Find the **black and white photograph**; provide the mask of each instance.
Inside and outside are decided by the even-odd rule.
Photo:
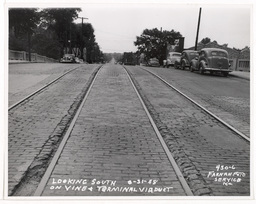
[[[178,3],[166,0],[160,1],[78,1],[51,2],[21,1],[5,1],[4,10],[4,84],[3,102],[4,106],[3,191],[3,199],[7,201],[27,201],[58,200],[100,203],[141,203],[184,202],[201,200],[220,202],[221,200],[252,201],[255,197],[254,169],[255,165],[254,158],[252,121],[253,71],[253,31],[254,13],[252,1],[230,1]]]

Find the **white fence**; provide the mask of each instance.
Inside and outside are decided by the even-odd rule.
[[[29,56],[28,52],[22,51],[17,51],[9,50],[9,60],[27,61],[29,61]],[[31,62],[58,62],[58,60],[57,60],[40,55],[36,53],[31,53]]]

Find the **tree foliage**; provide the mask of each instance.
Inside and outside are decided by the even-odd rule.
[[[144,53],[146,60],[147,60],[151,58],[157,58],[161,63],[166,56],[166,49],[168,44],[174,44],[175,39],[182,37],[180,33],[173,30],[169,31],[163,31],[159,30],[156,28],[153,29],[145,29],[141,35],[136,37],[137,38],[135,42],[134,41],[135,46],[137,46],[139,55],[140,54]]]
[[[32,34],[34,29],[36,28],[38,23],[39,23],[40,18],[37,11],[39,9],[33,8],[29,9],[17,8],[13,8],[9,10],[9,28],[13,28],[14,29],[14,33],[16,37],[20,37],[28,33]]]
[[[52,30],[57,34],[59,41],[64,41],[70,34],[71,28],[70,30],[71,24],[78,16],[78,13],[82,10],[79,8],[58,8],[54,9],[50,8],[51,9],[45,9],[41,11],[42,20],[41,23],[47,30]]]
[[[9,37],[9,48],[15,50],[26,50],[27,39],[25,34],[29,32],[31,35],[31,51],[43,55],[53,58],[58,59],[62,56],[65,48],[80,48],[81,51],[85,46],[87,50],[87,56],[88,62],[100,62],[103,58],[103,54],[100,50],[100,48],[95,39],[94,30],[92,25],[84,22],[82,30],[81,24],[74,23],[74,20],[78,18],[78,15],[81,10],[80,8],[49,8],[41,10],[35,9],[23,9],[9,9],[10,29],[12,31]]]
[[[200,42],[203,44],[207,44],[212,41],[211,40],[211,39],[207,37],[205,38],[203,38]]]

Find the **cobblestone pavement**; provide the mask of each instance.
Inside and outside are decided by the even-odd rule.
[[[61,80],[40,93],[9,111],[8,116],[9,116],[8,127],[9,134],[8,137],[8,185],[9,195],[11,195],[13,191],[26,175],[29,168],[33,168],[37,171],[36,167],[40,166],[40,161],[47,161],[52,153],[52,149],[57,142],[61,137],[62,132],[63,132],[68,121],[72,114],[77,98],[87,83],[92,74],[99,65],[83,65],[78,69],[65,76]],[[37,164],[33,163],[38,155],[44,155],[39,160]],[[51,73],[56,71],[49,70],[50,74]]]
[[[79,66],[79,64],[68,64],[52,63],[54,64],[46,63],[35,63],[31,64],[9,64],[9,81],[8,100],[9,106],[10,106],[37,90],[50,82],[67,71]]]
[[[163,149],[129,80],[123,68],[119,65],[106,65],[101,69],[89,96],[78,118],[72,132],[43,193],[43,196],[77,196],[141,196],[180,196],[185,194],[177,177]]]
[[[250,85],[249,81],[243,79],[232,77],[222,77],[215,75],[201,75],[197,73],[192,73],[188,71],[178,70],[171,68],[168,69],[164,68],[156,68],[142,67],[152,71],[160,76],[174,86],[209,110],[240,131],[244,134],[250,137]]]
[[[158,127],[161,127],[161,132],[165,140],[174,156],[184,175],[195,195],[232,196],[250,196],[250,145],[225,127],[213,118],[204,112],[161,82],[161,81],[147,72],[137,67],[129,67],[130,71],[136,79],[136,83],[143,95],[144,100],[155,120]]]

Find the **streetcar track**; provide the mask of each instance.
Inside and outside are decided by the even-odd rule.
[[[20,100],[9,107],[8,110],[9,111],[11,110],[25,101],[41,91],[45,89],[62,78],[69,73],[81,67],[81,65],[79,65],[79,66],[72,69],[68,71],[67,71],[63,74],[50,82],[42,87],[38,89],[32,93]]]
[[[98,66],[93,72],[89,78],[86,84],[83,88],[81,92],[75,99],[73,103],[68,110],[66,116],[65,114],[49,137],[45,142],[42,147],[40,151],[35,157],[33,161],[26,171],[24,175],[19,182],[15,186],[10,194],[11,195],[33,195],[33,192],[36,187],[36,183],[39,183],[44,173],[60,144],[63,138],[63,136],[68,129],[72,120],[78,109],[80,104],[81,104],[82,100],[88,91],[91,83],[102,66]],[[81,66],[74,68],[75,69]],[[69,70],[72,71],[74,70]]]
[[[138,67],[141,69],[145,71],[146,71],[151,74],[155,77],[157,78],[169,87],[171,88],[187,99],[195,105],[205,112],[210,115],[225,126],[226,127],[231,130],[239,136],[248,142],[250,142],[250,138],[232,126],[210,111],[185,94],[183,93],[172,85],[165,80],[163,78],[151,71],[141,67]]]
[[[75,114],[75,115],[72,120],[59,146],[52,159],[37,188],[34,193],[34,196],[41,196],[49,179],[51,174],[54,169],[59,158],[63,150],[72,131],[75,125],[75,123],[82,109],[84,104],[88,97],[95,81],[102,67],[100,67],[92,81],[84,97]]]
[[[59,146],[48,167],[34,193],[34,196],[41,196],[44,191],[48,181],[62,153],[69,138],[81,111],[89,95],[92,88],[97,77],[100,72],[100,70],[99,70],[93,80],[89,88],[74,117]],[[175,161],[164,140],[161,135],[161,134],[156,125],[140,95],[130,76],[126,69],[124,67],[124,69],[131,84],[138,97],[145,112],[156,134],[169,161],[172,166],[173,167],[177,177],[181,184],[187,196],[193,196],[193,194],[181,171],[180,171],[179,167]]]
[[[169,149],[169,143],[167,144],[162,134],[161,127],[158,127],[154,120],[154,116],[147,107],[148,104],[145,103],[143,97],[137,87],[133,80],[137,81],[131,77],[131,73],[124,67],[123,67],[131,83],[133,88],[136,93],[147,116],[166,154],[168,159],[173,167],[177,177],[181,184],[187,196],[194,196],[194,190],[193,193],[189,185],[189,182],[185,179],[181,170],[184,170],[180,167],[180,163],[176,161],[177,159],[175,155]],[[101,67],[99,67],[83,98],[81,99],[82,101],[76,111],[73,118],[71,120],[67,129],[64,134],[63,138],[60,143],[48,166],[33,195],[36,196],[41,196],[44,191],[48,181],[61,155],[70,136],[77,119],[87,99],[101,69]],[[143,68],[140,68],[148,72],[159,79],[167,85],[196,105],[215,118],[226,126],[224,121],[221,121],[217,118],[212,115],[212,113],[191,99],[174,87],[157,75]],[[228,128],[232,130],[237,134],[239,134],[229,127]],[[67,72],[72,72],[75,68]],[[249,138],[242,138],[247,139],[249,142]],[[62,77],[68,73],[65,73]],[[49,84],[46,85],[49,86]]]
[[[146,113],[155,132],[166,154],[181,184],[187,196],[193,196],[193,194],[181,171],[170,151],[165,142],[160,132],[151,115],[142,98],[130,76],[126,69],[127,68],[124,68],[131,83]]]

